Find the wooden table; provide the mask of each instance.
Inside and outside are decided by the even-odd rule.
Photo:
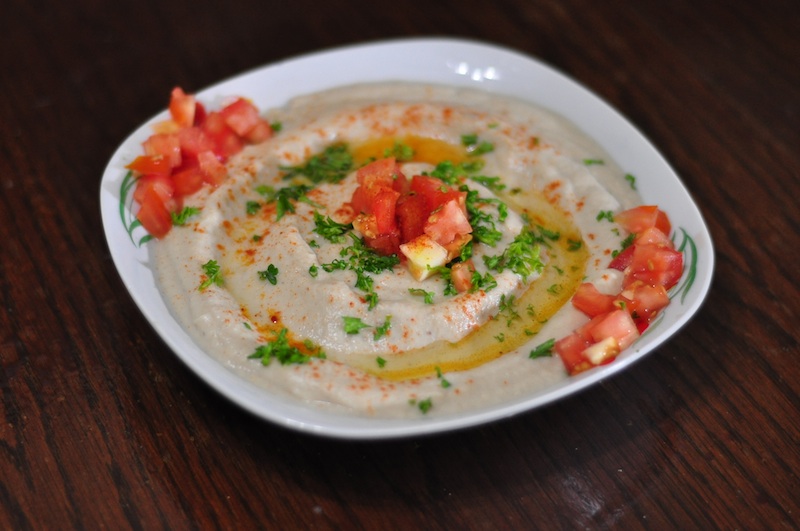
[[[6,0],[0,16],[0,498],[0,528],[452,529],[595,528],[751,529],[796,527],[800,517],[800,352],[798,346],[800,195],[800,5],[793,1],[549,2],[501,0],[473,5],[461,2],[286,2],[242,1],[225,8],[186,1],[33,2]],[[174,84],[195,90],[259,65],[328,47],[394,37],[426,35],[469,37],[508,46],[546,61],[597,92],[641,128],[673,164],[704,213],[718,252],[713,287],[701,312],[671,341],[626,371],[571,398],[512,419],[454,433],[380,442],[348,442],[295,433],[252,417],[209,388],[174,356],[137,310],[112,264],[101,225],[98,203],[99,177],[116,146],[139,124],[162,108]]]

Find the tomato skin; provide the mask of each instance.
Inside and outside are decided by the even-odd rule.
[[[214,146],[213,151],[224,161],[230,157],[240,152],[244,147],[244,143],[240,137],[227,125],[222,115],[218,112],[209,112],[202,126],[204,132],[212,142]]]
[[[671,231],[671,225],[667,215],[656,206],[652,205],[642,205],[619,213],[614,216],[614,220],[630,233],[639,233],[649,228],[654,227],[658,229],[665,234],[669,235]]]
[[[583,357],[582,352],[592,344],[578,333],[573,333],[555,342],[554,351],[561,359],[569,375],[574,375],[592,368],[593,364]]]
[[[259,115],[258,110],[252,103],[243,98],[239,98],[223,108],[220,112],[226,124],[239,136],[244,136],[248,133],[258,124],[261,119]]]
[[[601,293],[592,283],[582,283],[577,289],[572,299],[573,306],[590,317],[594,317],[598,315],[612,311],[614,307],[615,296]]]
[[[398,200],[396,208],[396,215],[401,232],[401,238],[403,242],[408,242],[423,234],[426,223],[429,216],[425,199],[417,194],[412,195],[402,195]]]
[[[466,216],[461,209],[458,203],[458,199],[454,198],[447,201],[430,215],[424,227],[424,232],[442,246],[446,246],[455,240],[459,236],[472,233],[472,228]]]
[[[203,174],[198,166],[183,169],[173,174],[172,177],[175,193],[177,196],[182,197],[194,194],[202,188],[205,181]]]
[[[410,188],[412,192],[424,198],[429,212],[432,212],[445,203],[450,200],[454,199],[466,215],[466,192],[461,192],[444,184],[441,180],[433,177],[420,175],[416,175],[411,178]]]
[[[146,195],[151,191],[155,193],[168,210],[173,211],[179,206],[175,197],[175,191],[173,182],[171,177],[157,174],[143,175],[137,180],[137,184],[133,196],[135,201],[142,203]]]
[[[683,265],[683,256],[679,251],[668,248],[649,245],[635,245],[630,264],[626,271],[626,284],[633,280],[639,280],[652,286],[662,285],[668,290],[677,283],[682,273]]]
[[[202,128],[195,126],[182,129],[177,134],[182,155],[185,158],[191,158],[196,160],[198,154],[206,151],[213,150],[215,146],[214,142],[208,137]]]
[[[160,156],[164,157],[168,161],[170,168],[175,168],[181,164],[181,151],[179,139],[177,134],[158,133],[152,135],[142,144],[146,155],[153,157]]]
[[[137,213],[137,218],[148,233],[157,238],[163,238],[169,231],[172,225],[172,221],[170,213],[158,194],[154,189],[148,189],[140,201],[140,207]]]
[[[199,168],[203,176],[203,180],[216,187],[223,183],[227,178],[227,169],[219,160],[213,151],[206,151],[198,154],[198,160]]]
[[[188,95],[179,87],[174,87],[171,93],[169,107],[169,111],[172,118],[180,127],[188,127],[193,125],[195,120],[196,104],[194,96]]]
[[[152,156],[144,155],[140,155],[125,167],[142,175],[163,175],[168,176],[171,172],[172,168],[168,159],[159,155]]]
[[[628,312],[623,310],[615,310],[603,315],[588,329],[586,331],[595,343],[610,337],[615,338],[620,350],[623,350],[632,344],[639,336],[638,328]]]
[[[458,262],[452,265],[451,270],[451,279],[456,290],[460,293],[469,291],[473,288],[472,279],[473,273],[476,271],[472,260],[468,260],[464,262]]]

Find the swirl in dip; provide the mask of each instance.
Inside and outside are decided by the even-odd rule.
[[[470,89],[400,83],[350,86],[297,98],[283,108],[268,111],[269,120],[282,125],[281,131],[263,144],[247,148],[228,163],[229,179],[216,189],[205,189],[189,200],[202,211],[187,226],[172,231],[152,248],[160,286],[173,314],[206,352],[247,380],[272,392],[290,395],[330,410],[383,417],[446,414],[514,399],[567,377],[558,357],[529,358],[530,351],[545,340],[565,336],[585,319],[567,302],[584,278],[612,290],[620,283],[619,273],[605,268],[612,250],[620,247],[619,227],[597,214],[627,208],[641,202],[624,179],[624,174],[598,145],[564,119],[528,103]],[[493,246],[473,240],[471,260],[478,275],[492,282],[455,294],[444,270],[421,279],[411,273],[401,252],[399,263],[373,273],[342,265],[356,252],[366,252],[356,228],[337,241],[328,241],[317,229],[321,218],[347,226],[356,216],[350,201],[359,185],[356,169],[393,151],[398,145],[407,149],[397,166],[404,176],[435,175],[440,163],[479,169],[460,173],[458,184],[475,193],[498,234]],[[331,146],[345,146],[353,159],[352,171],[333,182],[314,182],[294,170]],[[535,235],[539,266],[523,276],[511,268],[491,268],[492,260],[517,242],[521,234]],[[303,363],[264,363],[248,356],[279,339],[312,356]],[[218,263],[221,283],[198,289],[208,275],[203,264]],[[475,155],[465,146],[464,135],[479,139],[493,149]],[[276,191],[301,184],[304,194],[281,204]],[[369,288],[364,287],[362,276],[369,276]]]

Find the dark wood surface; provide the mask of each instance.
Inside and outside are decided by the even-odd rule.
[[[208,4],[178,0],[36,2],[5,0],[0,15],[0,485],[0,529],[56,528],[483,529],[669,528],[787,529],[800,522],[800,349],[798,345],[798,265],[800,261],[800,4],[793,0],[628,2],[502,0],[472,4],[461,2],[254,1]],[[382,442],[352,442],[319,438],[282,429],[248,415],[209,388],[174,356],[139,313],[113,266],[102,232],[98,202],[100,175],[117,145],[138,125],[165,106],[165,97],[174,84],[194,90],[263,64],[328,47],[394,37],[426,35],[469,37],[508,46],[546,61],[597,92],[640,127],[676,168],[707,219],[717,250],[717,268],[707,303],[679,335],[630,369],[569,399],[512,419],[454,433]]]

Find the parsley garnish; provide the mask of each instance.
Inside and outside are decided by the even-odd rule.
[[[585,159],[584,158],[583,163],[588,166],[593,165],[602,165],[604,164],[604,160],[600,159]]]
[[[412,160],[414,155],[414,151],[409,145],[399,142],[395,142],[392,148],[387,148],[384,152],[384,157],[394,157],[398,161],[407,161]]]
[[[633,190],[636,190],[636,177],[629,173],[625,175],[625,179]]]
[[[473,176],[469,178],[478,183],[495,192],[503,191],[507,186],[501,182],[501,178],[496,176],[495,177],[483,176]]]
[[[387,315],[383,324],[383,325],[376,327],[373,335],[373,339],[377,341],[388,333],[391,328],[391,315]]]
[[[575,251],[579,250],[582,246],[583,244],[581,240],[576,240],[568,239],[568,250],[571,251]]]
[[[257,214],[260,210],[262,208],[262,204],[256,201],[246,201],[246,213],[251,216]]]
[[[194,207],[186,206],[178,212],[172,212],[171,215],[173,225],[177,226],[181,226],[185,225],[189,218],[199,213],[201,209]]]
[[[284,187],[277,189],[270,186],[260,186],[256,188],[257,192],[266,198],[267,203],[276,203],[276,221],[281,219],[287,213],[295,213],[295,207],[292,201],[303,202],[315,207],[321,207],[308,198],[306,194],[312,187],[300,184]],[[248,214],[250,208],[248,201]]]
[[[315,227],[312,232],[314,232],[320,235],[331,243],[340,243],[344,241],[346,233],[353,228],[352,224],[343,224],[336,222],[329,217],[322,216],[319,212],[315,211],[314,216]]]
[[[418,407],[423,414],[427,414],[432,407],[433,407],[432,398],[429,397],[429,398],[422,400],[418,402]]]
[[[387,362],[386,361],[386,360],[379,356],[377,357],[376,358],[376,362],[379,368],[384,368]]]
[[[279,271],[277,267],[273,264],[269,264],[266,270],[258,271],[258,275],[261,280],[267,280],[270,284],[275,285],[277,284],[277,276]]]
[[[281,365],[294,364],[303,364],[308,362],[310,357],[296,347],[291,345],[287,337],[288,330],[283,327],[277,334],[274,340],[268,343],[258,346],[253,353],[248,356],[248,359],[260,359],[262,364],[266,366],[270,364],[273,358],[278,360]],[[320,358],[325,356],[320,353]]]
[[[303,175],[316,184],[325,182],[330,183],[337,183],[344,179],[353,167],[353,158],[346,144],[333,144],[320,153],[309,158],[305,165],[295,166],[281,166],[280,169],[287,172],[283,179],[287,180],[299,175]]]
[[[534,348],[529,354],[529,358],[534,359],[541,357],[547,357],[552,356],[553,351],[556,339],[552,338]]]
[[[461,136],[462,145],[466,147],[468,154],[475,156],[477,156],[494,151],[494,145],[487,141],[482,141],[479,139],[477,134],[466,134]]]
[[[424,297],[424,304],[433,304],[434,297],[434,293],[425,290],[420,288],[409,288],[409,292],[411,295]]]
[[[605,219],[610,222],[613,222],[613,212],[610,210],[606,210],[604,211],[600,211],[597,216],[596,219],[598,221]]]
[[[437,376],[440,380],[442,388],[449,388],[451,385],[451,383],[443,377],[443,374],[440,368],[441,367],[436,366],[435,368]]]
[[[219,286],[223,285],[223,280],[220,274],[220,267],[215,260],[210,260],[201,266],[207,278],[200,284],[199,289],[201,292],[213,284]]]
[[[540,254],[539,238],[529,229],[525,229],[517,235],[512,243],[504,250],[502,254],[494,256],[484,256],[484,260],[489,269],[501,272],[508,268],[520,276],[526,281],[529,276],[535,273],[541,273],[544,267]]]
[[[621,250],[616,250],[612,252],[612,258],[616,258],[620,252],[626,249],[632,245],[636,237],[636,233],[630,233],[621,243]]]
[[[359,333],[361,329],[370,327],[371,326],[365,323],[358,317],[343,316],[344,328],[345,333],[351,335]]]

